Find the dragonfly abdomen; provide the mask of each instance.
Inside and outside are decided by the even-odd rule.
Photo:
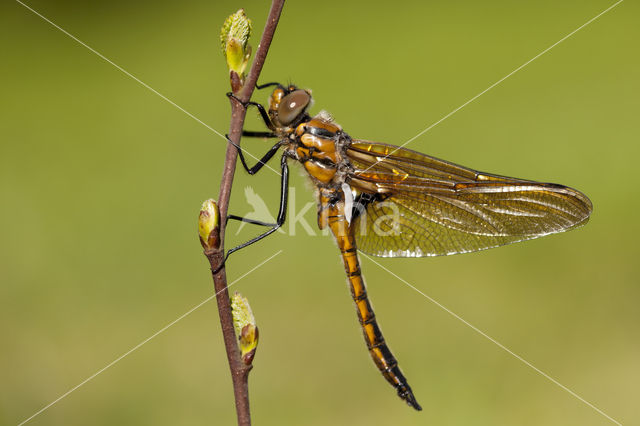
[[[369,352],[375,364],[385,378],[396,390],[399,396],[411,406],[417,410],[421,410],[406,379],[402,373],[395,358],[386,343],[376,319],[374,312],[368,297],[365,283],[361,272],[354,235],[344,215],[344,203],[341,201],[332,205],[328,205],[325,213],[326,223],[333,232],[343,260],[352,296],[356,306],[357,315],[363,331],[363,335]]]

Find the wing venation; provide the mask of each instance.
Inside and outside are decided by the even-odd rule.
[[[367,204],[353,222],[359,249],[369,254],[386,257],[415,257],[443,255],[475,251],[539,237],[572,229],[587,222],[592,210],[591,201],[581,192],[565,186],[483,173],[413,151],[393,146],[363,141],[354,141],[346,152],[354,170],[349,184],[355,191],[384,194],[384,200]]]

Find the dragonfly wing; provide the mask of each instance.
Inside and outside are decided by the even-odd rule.
[[[412,151],[387,145],[355,141],[346,152],[355,168],[350,184],[357,193],[375,194],[375,198],[369,197],[361,198],[369,201],[357,206],[354,224],[359,249],[373,255],[387,257],[416,257],[444,255],[476,251],[565,231],[586,223],[592,210],[591,202],[585,195],[569,187],[481,173],[470,169]]]

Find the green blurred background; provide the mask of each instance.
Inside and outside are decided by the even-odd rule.
[[[212,281],[196,235],[197,214],[202,200],[217,196],[225,141],[19,4],[8,0],[0,12],[1,43],[0,264],[0,424],[16,425],[211,295]],[[410,148],[486,171],[571,185],[585,192],[596,206],[590,223],[577,231],[479,253],[445,258],[379,260],[385,266],[623,424],[640,424],[640,341],[638,234],[638,150],[640,9],[627,0],[412,143]],[[262,336],[251,378],[252,413],[255,425],[604,425],[613,423],[366,259],[363,268],[379,321],[424,411],[418,414],[401,402],[375,369],[365,349],[336,248],[329,236],[310,236],[298,226],[295,236],[279,234],[232,257],[228,268],[231,282],[281,249],[281,254],[233,286],[250,299]],[[316,112],[326,107],[353,136],[401,144],[613,4],[606,1],[489,2],[288,2],[260,80],[291,82],[314,90]],[[27,4],[223,134],[229,124],[228,77],[217,39],[224,17],[243,6],[254,21],[256,48],[269,6],[267,2],[55,1],[32,0]],[[32,420],[29,425],[229,425],[235,423],[231,386],[215,303],[209,302]],[[279,177],[268,171],[253,178],[238,170],[231,210],[240,215],[252,211],[243,194],[248,185],[276,210]],[[297,209],[314,200],[303,175],[292,173]],[[228,245],[241,242],[260,230],[246,226],[238,236],[231,228]],[[261,140],[244,143],[257,156],[267,146]],[[262,128],[253,113],[246,127]],[[313,208],[304,217],[315,227]],[[254,99],[264,102],[269,93],[261,92]]]

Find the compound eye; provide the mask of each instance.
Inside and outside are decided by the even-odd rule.
[[[291,124],[296,118],[302,114],[309,105],[311,98],[309,94],[305,90],[297,89],[287,95],[282,99],[278,108],[278,119],[284,126]]]

